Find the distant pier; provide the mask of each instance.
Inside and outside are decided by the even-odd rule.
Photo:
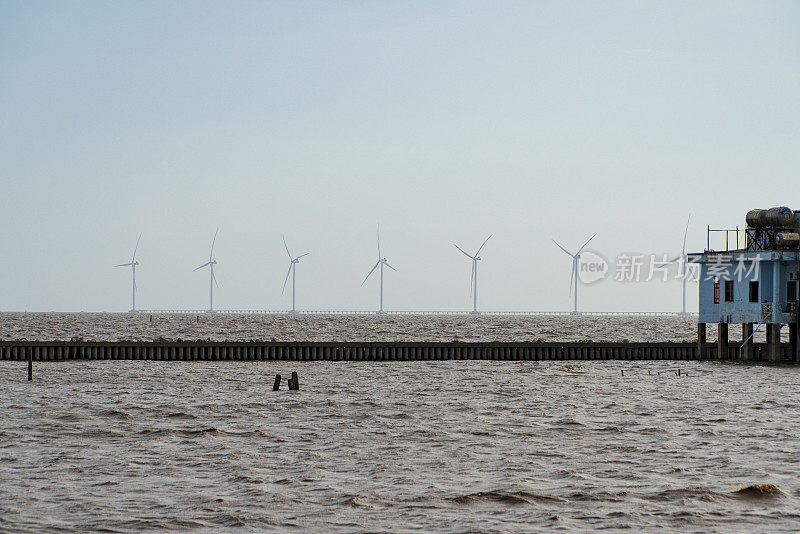
[[[495,343],[445,342],[220,342],[194,341],[118,342],[62,341],[1,341],[0,346],[0,360],[23,361],[114,360],[187,361],[422,361],[467,360],[524,361],[621,360],[627,361],[670,360],[684,361],[699,360],[770,362],[768,347],[766,343],[750,343],[746,355],[738,343],[729,343],[726,350],[720,351],[720,344],[689,342],[680,343],[582,342],[523,342]],[[791,344],[781,344],[778,348],[779,362],[795,363]]]

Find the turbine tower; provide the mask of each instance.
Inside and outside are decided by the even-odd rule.
[[[218,231],[217,229],[212,240],[211,251],[209,257],[209,261],[194,269],[193,272],[198,270],[207,266],[210,268],[210,293],[209,308],[208,312],[213,314],[213,289],[215,284],[218,288],[219,287],[218,283],[214,274],[214,266],[217,262],[213,257],[214,246]]]
[[[136,266],[140,264],[135,259],[136,254],[141,237],[141,233],[136,243],[131,261],[128,263],[116,265],[114,266],[117,267],[130,266],[132,270],[132,306],[130,312],[132,313],[136,311],[135,303],[136,293],[136,281],[135,277],[136,273]]]
[[[688,265],[686,261],[686,241],[688,233],[688,229],[691,218],[691,214],[689,214],[685,228],[681,255],[678,256],[666,262],[659,264],[661,266],[667,265],[671,263],[682,262],[684,271],[683,270],[682,283],[682,310],[681,314],[686,315],[686,287],[688,275]]]
[[[453,244],[456,248],[472,260],[471,276],[470,281],[470,293],[473,298],[473,311],[470,313],[478,314],[477,307],[477,262],[481,260],[479,254],[486,243],[492,236],[491,234],[481,245],[474,255],[471,255],[457,245]]]
[[[575,285],[574,296],[574,308],[572,314],[579,315],[578,308],[578,266],[581,253],[586,246],[597,234],[594,234],[582,245],[574,255],[557,242],[554,239],[553,241],[560,249],[572,258],[572,270],[570,282],[570,293],[572,296],[573,286],[573,280]]]
[[[290,263],[284,283],[282,294],[285,290],[290,273],[292,277],[292,307],[291,312],[296,314],[295,301],[295,283],[296,279],[295,275],[296,271],[296,266],[301,258],[308,255],[310,253],[305,253],[295,257],[292,256],[289,250],[284,235],[283,240],[288,257],[289,255]]]
[[[380,238],[379,227],[378,225],[377,241],[378,259],[376,263],[362,282],[362,286],[376,269],[380,265],[380,304],[379,313],[384,313],[383,306],[383,285],[384,265],[395,271],[398,271],[389,264],[386,258],[381,255]]]

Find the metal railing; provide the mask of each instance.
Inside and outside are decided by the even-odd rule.
[[[717,251],[711,248],[711,233],[725,233],[725,252],[733,250],[739,250],[740,244],[739,234],[741,230],[738,226],[734,229],[713,229],[707,226],[707,244],[706,251]],[[731,250],[730,245],[731,240],[730,237],[731,233],[734,233],[736,248]]]

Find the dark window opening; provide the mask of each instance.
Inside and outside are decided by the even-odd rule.
[[[754,303],[759,302],[759,281],[751,281],[749,284],[749,302]]]
[[[725,302],[733,302],[734,298],[734,284],[733,280],[725,280]]]
[[[715,277],[713,285],[713,303],[715,304],[719,304],[720,289],[719,284],[719,279]]]
[[[797,287],[797,281],[788,281],[787,284],[787,302],[795,302],[798,300]]]

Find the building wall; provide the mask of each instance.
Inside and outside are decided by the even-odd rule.
[[[790,278],[796,280],[800,264],[797,260],[797,252],[780,252],[742,253],[728,253],[731,262],[716,262],[713,254],[694,255],[694,260],[701,265],[699,288],[699,322],[706,323],[728,322],[733,323],[755,323],[768,322],[785,324],[796,320],[787,310],[787,282]],[[777,263],[779,271],[778,280],[778,312],[773,314],[774,267]],[[758,281],[759,287],[758,302],[750,303],[750,281]],[[725,302],[725,280],[733,281],[733,302]],[[719,277],[719,304],[714,304],[714,276]]]

